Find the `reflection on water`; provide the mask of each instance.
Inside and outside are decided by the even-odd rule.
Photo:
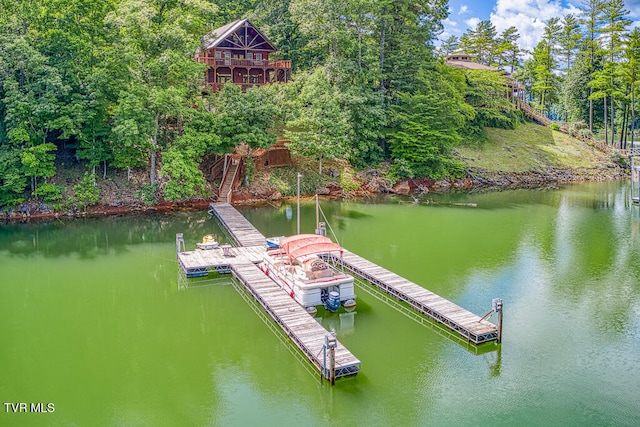
[[[320,202],[342,245],[481,316],[489,310],[493,298],[504,299],[504,343],[470,350],[435,327],[414,322],[388,302],[358,288],[358,306],[354,312],[322,313],[316,319],[363,362],[360,375],[329,387],[295,355],[258,314],[230,282],[180,281],[175,256],[175,233],[184,233],[186,248],[192,248],[206,234],[224,235],[207,213],[197,212],[11,225],[0,227],[0,369],[0,396],[7,402],[54,402],[54,414],[11,414],[0,411],[0,425],[98,424],[199,425],[335,425],[640,425],[640,404],[636,398],[640,376],[640,209],[629,203],[627,183],[606,183],[573,186],[554,191],[523,190],[486,193],[431,195],[428,205],[399,197],[353,202]],[[297,210],[285,202],[278,207],[248,207],[240,209],[264,235],[294,235]],[[316,226],[313,202],[302,203],[301,232],[313,232]]]

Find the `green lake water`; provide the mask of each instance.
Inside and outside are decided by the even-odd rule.
[[[419,204],[401,196],[354,202],[320,202],[329,223],[342,246],[403,276],[481,316],[490,310],[493,297],[504,300],[504,340],[479,347],[465,344],[431,323],[420,324],[357,285],[358,308],[352,313],[323,314],[318,318],[362,363],[360,374],[331,386],[278,335],[273,332],[225,276],[212,283],[192,279],[184,288],[175,259],[175,233],[183,233],[189,250],[206,233],[225,238],[213,219],[206,212],[196,212],[0,225],[0,404],[0,426],[74,425],[81,426],[302,426],[456,426],[479,425],[640,426],[640,211],[630,203],[628,183],[605,183],[572,186],[557,190],[526,190],[422,197]],[[264,235],[287,235],[296,233],[296,203],[274,207],[238,208]],[[313,232],[315,221],[314,201],[302,201],[301,232]],[[21,402],[55,410],[47,413],[12,412]],[[455,203],[475,203],[477,207],[459,206]]]

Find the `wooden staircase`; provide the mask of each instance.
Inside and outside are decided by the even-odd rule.
[[[228,155],[225,160],[227,162],[225,171],[218,193],[218,203],[231,203],[232,196],[232,192],[239,184],[242,166],[242,158],[240,157]]]
[[[537,122],[542,125],[547,127],[554,122],[542,114],[539,113],[526,102],[522,100],[518,100],[516,104],[516,108],[522,111],[526,117]],[[560,127],[560,131],[568,135],[568,127],[566,122],[557,122]]]

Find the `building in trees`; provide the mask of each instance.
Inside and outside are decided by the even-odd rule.
[[[473,55],[461,52],[454,52],[446,56],[446,64],[453,67],[476,71],[493,71],[502,75],[505,77],[506,90],[505,95],[510,99],[514,101],[519,100],[524,100],[524,87],[514,80],[511,74],[499,68],[490,66],[477,62],[473,62]]]
[[[195,60],[209,66],[206,75],[206,83],[215,90],[219,89],[224,83],[230,82],[242,86],[244,91],[247,87],[276,82],[286,82],[290,79],[291,71],[291,60],[275,60],[271,59],[278,50],[248,19],[238,20],[214,30],[204,37],[202,46],[196,53]]]

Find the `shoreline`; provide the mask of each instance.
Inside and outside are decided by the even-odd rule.
[[[400,195],[409,197],[414,194],[442,194],[450,192],[499,191],[523,188],[553,188],[563,185],[592,182],[615,181],[629,178],[629,174],[621,167],[611,167],[604,169],[579,169],[575,170],[549,169],[543,172],[534,171],[510,173],[504,172],[493,172],[470,168],[466,177],[461,179],[436,181],[424,178],[406,179],[392,185],[376,176],[371,177],[357,190],[345,194],[340,187],[333,186],[318,190],[320,197],[339,200],[365,198],[373,195],[390,194]],[[176,203],[164,202],[155,205],[145,206],[141,204],[116,206],[97,204],[83,211],[69,212],[53,212],[49,210],[41,211],[39,202],[27,202],[29,208],[14,212],[4,212],[4,224],[35,221],[88,218],[161,212],[199,210],[206,210],[210,203],[214,203],[216,198],[209,198]],[[261,192],[251,192],[245,186],[234,194],[235,200],[232,204],[237,206],[279,203],[293,199],[289,196],[283,196],[271,189]],[[308,198],[313,195],[300,195]]]

